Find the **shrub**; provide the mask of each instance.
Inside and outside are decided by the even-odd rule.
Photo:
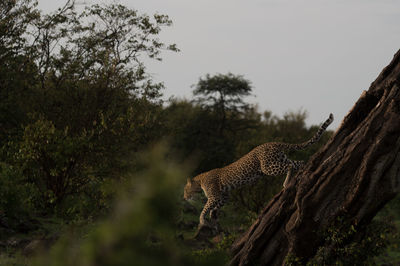
[[[18,225],[18,223],[28,217],[33,207],[34,197],[38,194],[34,187],[29,184],[25,183],[20,172],[13,167],[5,163],[0,163],[0,222],[2,218],[7,220],[5,226],[12,228]]]
[[[49,253],[37,259],[37,265],[152,265],[222,265],[222,260],[214,257],[210,260],[202,261],[196,261],[189,251],[176,236],[176,227],[178,216],[179,203],[182,187],[186,174],[181,168],[175,165],[165,158],[166,149],[160,146],[142,160],[141,172],[128,178],[122,186],[117,202],[111,215],[104,221],[100,223],[87,235],[83,238],[72,234],[62,237]]]

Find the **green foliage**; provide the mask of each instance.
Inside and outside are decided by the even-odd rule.
[[[220,265],[224,265],[228,263],[230,258],[229,255],[230,249],[233,243],[237,236],[238,235],[227,235],[223,234],[221,241],[217,243],[215,247],[211,248],[207,248],[193,251],[192,253],[195,257],[195,260],[202,263],[207,264],[208,261],[219,260],[220,260]]]
[[[27,28],[38,16],[38,12],[34,8],[37,3],[29,0],[5,0],[0,2],[0,98],[0,147],[7,143],[11,139],[17,135],[20,129],[20,125],[24,120],[31,105],[30,101],[32,95],[29,88],[31,83],[35,83],[36,66],[29,57],[27,41],[25,37]]]
[[[74,138],[68,135],[68,130],[63,131],[56,129],[53,123],[46,120],[39,119],[33,124],[25,127],[23,138],[19,145],[19,150],[16,156],[16,160],[20,163],[20,168],[41,193],[43,197],[43,204],[58,204],[66,195],[79,192],[89,181],[89,177],[84,175],[82,167],[83,162],[76,154],[82,154],[86,150],[85,146],[87,146],[86,136],[82,136]]]
[[[25,40],[24,36],[23,36],[31,22],[38,18],[38,13],[35,9],[38,1],[25,0],[21,0],[17,1],[13,0],[4,0],[0,2],[0,36],[1,40],[0,45],[0,54],[2,58],[12,55],[14,55],[23,50],[25,44]]]
[[[284,265],[293,266],[299,266],[304,265],[299,257],[298,257],[291,253],[290,253],[285,257],[284,264]]]
[[[327,230],[323,233],[324,237],[324,242],[319,248],[314,257],[305,262],[303,258],[299,258],[294,254],[288,254],[285,260],[285,265],[289,265],[293,266],[300,265],[375,265],[381,265],[384,261],[387,262],[393,259],[393,255],[383,254],[388,246],[392,244],[396,238],[398,242],[398,232],[393,222],[389,220],[383,220],[375,219],[369,224],[362,227],[353,223],[348,223],[344,217],[339,217],[334,224],[327,228]],[[390,265],[394,265],[399,260],[391,261]]]
[[[29,265],[28,263],[28,259],[22,256],[23,255],[18,255],[11,257],[3,253],[4,254],[0,254],[0,265],[15,266],[25,266]]]
[[[34,194],[35,189],[27,183],[22,179],[22,175],[18,168],[15,168],[9,165],[4,163],[0,163],[0,217],[4,215],[5,216],[12,219],[20,219],[25,216],[32,208],[33,201],[32,200],[32,194]]]
[[[364,265],[373,263],[372,259],[381,253],[389,244],[389,236],[395,232],[395,229],[392,223],[388,221],[372,221],[369,225],[362,227],[355,224],[350,224],[342,217],[337,219],[336,223],[327,229],[325,236],[325,241],[324,246],[320,247],[315,257],[310,260],[306,265]]]
[[[163,50],[178,51],[175,45],[166,45],[157,37],[163,27],[171,25],[171,20],[165,15],[157,14],[151,17],[118,4],[88,6],[80,14],[76,12],[73,1],[69,1],[53,14],[43,15],[35,9],[36,2],[27,0],[7,1],[0,3],[0,57],[2,61],[0,68],[0,143],[2,160],[12,165],[22,173],[24,182],[35,185],[39,193],[35,205],[39,209],[71,214],[79,209],[94,209],[84,206],[100,202],[95,209],[104,207],[107,196],[102,185],[112,179],[118,180],[131,165],[127,160],[133,152],[137,152],[162,135],[162,131],[154,130],[160,126],[159,114],[161,110],[160,91],[164,86],[160,83],[154,83],[148,74],[143,62],[145,56],[159,61]],[[72,202],[82,203],[82,206],[71,206]]]
[[[374,262],[378,265],[398,265],[400,262],[400,207],[400,194],[392,200],[381,210],[379,212],[373,220],[382,223],[386,223],[390,225],[392,230],[387,234],[382,235],[388,243],[385,249],[379,255],[374,258]]]
[[[113,212],[106,220],[100,223],[88,234],[78,240],[75,235],[62,237],[49,253],[38,258],[35,265],[189,265],[221,265],[221,260],[214,257],[212,259],[199,262],[195,260],[188,250],[177,240],[175,227],[181,191],[181,184],[187,174],[165,157],[165,147],[160,146],[142,160],[142,171],[128,179],[122,186],[122,190]]]

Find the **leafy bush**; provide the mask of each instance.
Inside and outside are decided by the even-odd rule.
[[[109,196],[104,184],[120,178],[131,165],[126,158],[131,158],[131,153],[139,151],[161,135],[157,114],[161,110],[160,91],[163,87],[162,83],[154,83],[143,64],[143,56],[159,60],[162,50],[177,51],[175,45],[166,45],[157,37],[163,28],[172,24],[167,15],[157,14],[150,16],[118,4],[88,6],[78,14],[73,1],[66,1],[65,6],[51,14],[43,15],[36,9],[36,0],[7,0],[0,2],[0,56],[3,62],[0,67],[0,146],[4,151],[0,159],[18,170],[26,183],[34,186],[37,191],[34,204],[38,210],[70,215],[82,213],[87,217],[88,212],[103,209]]]
[[[5,163],[0,163],[0,241],[14,231],[25,231],[35,228],[28,220],[32,217],[34,209],[33,206],[37,199],[35,198],[38,194],[36,189],[30,184],[25,182],[20,171],[17,169]]]
[[[53,205],[58,205],[67,195],[77,193],[83,190],[90,180],[90,176],[84,172],[85,163],[82,158],[87,149],[88,141],[88,137],[84,135],[77,137],[70,137],[67,129],[63,131],[56,129],[53,123],[44,119],[40,119],[32,124],[25,127],[24,134],[22,140],[19,144],[19,149],[16,155],[16,159],[28,182],[35,185],[40,192],[42,199],[40,203],[46,206]]]
[[[130,177],[123,185],[116,205],[111,215],[97,226],[86,236],[78,238],[74,234],[65,236],[51,249],[50,253],[37,259],[36,265],[174,265],[221,265],[221,259],[213,257],[212,261],[208,260],[199,262],[194,259],[190,251],[176,238],[176,227],[179,202],[181,196],[182,184],[185,179],[186,174],[182,169],[165,158],[166,148],[159,146],[142,161],[142,171],[134,176]]]
[[[310,260],[307,265],[362,265],[371,264],[374,257],[382,253],[390,243],[390,239],[388,236],[395,232],[395,228],[390,221],[380,221],[374,220],[369,225],[361,227],[354,224],[348,224],[341,216],[336,223],[327,229],[324,246],[320,247],[315,257]]]
[[[13,167],[4,163],[0,163],[0,215],[2,211],[7,217],[16,217],[20,215],[26,214],[32,207],[32,196],[34,189],[30,184],[25,183],[22,177],[21,172]]]

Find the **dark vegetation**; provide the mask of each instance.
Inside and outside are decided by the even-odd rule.
[[[171,20],[165,15],[149,16],[116,4],[105,6],[92,6],[79,13],[71,0],[54,14],[46,15],[39,13],[33,0],[5,0],[0,3],[0,264],[13,265],[221,265],[229,261],[228,251],[234,239],[247,229],[274,194],[281,190],[283,178],[267,177],[255,186],[247,187],[234,193],[229,204],[222,210],[221,221],[223,232],[212,239],[197,241],[193,239],[204,198],[199,200],[194,206],[182,201],[182,191],[186,178],[207,170],[225,165],[237,159],[259,144],[270,141],[301,142],[311,137],[319,125],[306,127],[306,111],[289,112],[282,117],[278,117],[267,111],[261,114],[256,107],[245,102],[247,96],[251,94],[251,82],[239,75],[229,74],[207,75],[199,79],[193,90],[193,100],[173,99],[165,103],[161,100],[163,84],[154,82],[146,70],[144,59],[161,60],[161,52],[179,51],[174,44],[165,44],[157,37],[163,27],[171,26]],[[334,226],[327,232],[322,232],[331,243],[329,253],[321,249],[314,260],[316,264],[330,264],[351,265],[363,258],[370,263],[396,264],[400,262],[398,233],[400,201],[397,197],[378,214],[365,237],[349,243],[348,236],[355,230],[349,225]],[[304,151],[290,154],[290,158],[306,160],[326,142],[332,132],[327,132],[319,143]],[[297,263],[295,258],[287,257],[288,263]]]

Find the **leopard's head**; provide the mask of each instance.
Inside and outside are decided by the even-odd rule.
[[[202,189],[200,183],[201,182],[198,182],[194,181],[189,178],[187,179],[187,183],[184,188],[184,199],[187,200],[191,200],[195,194],[202,191]]]

